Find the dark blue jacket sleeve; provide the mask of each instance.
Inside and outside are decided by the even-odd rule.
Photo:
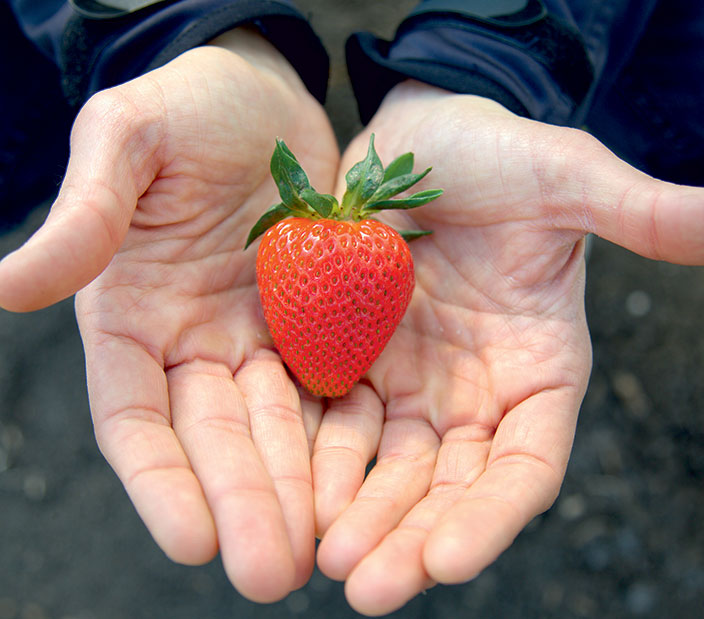
[[[385,95],[397,82],[411,78],[461,93],[476,94],[495,99],[517,114],[555,124],[578,125],[583,121],[592,94],[608,59],[613,62],[613,55],[608,53],[612,34],[622,23],[629,27],[620,43],[624,54],[637,36],[656,2],[649,0],[637,3],[627,0],[614,0],[608,3],[559,0],[426,0],[419,4],[400,25],[393,40],[386,41],[364,32],[353,35],[347,42],[348,66],[363,122],[369,120]],[[636,7],[640,16],[634,18]]]
[[[107,19],[88,18],[78,13],[66,2],[54,0],[39,2],[35,0],[10,0],[18,21],[26,36],[57,64],[61,72],[64,92],[72,104],[79,104],[98,90],[121,83],[164,64],[186,50],[199,45],[228,30],[243,24],[254,24],[284,54],[298,72],[309,90],[320,101],[324,101],[328,75],[328,57],[320,41],[302,14],[287,0],[177,0],[157,3],[128,15]]]

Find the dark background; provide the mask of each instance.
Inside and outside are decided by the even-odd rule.
[[[586,302],[594,348],[594,371],[582,410],[573,453],[561,496],[551,510],[534,520],[506,553],[471,584],[436,588],[408,603],[395,617],[567,618],[572,617],[699,618],[704,608],[704,353],[704,270],[651,262],[596,238],[589,264]],[[22,316],[0,311],[0,619],[149,619],[329,617],[356,617],[344,600],[342,586],[316,572],[309,584],[280,603],[263,607],[244,601],[231,587],[218,560],[198,569],[173,564],[161,553],[138,518],[120,484],[97,450],[92,432],[86,394],[82,349],[74,318],[71,299],[48,309]],[[354,29],[369,29],[387,37],[413,1],[389,2],[300,0],[331,53],[332,69],[328,108],[343,145],[359,127],[345,72],[342,51],[345,37]],[[0,256],[16,248],[41,222],[47,211],[41,207],[19,228],[0,237]]]

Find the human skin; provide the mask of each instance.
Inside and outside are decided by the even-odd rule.
[[[29,312],[77,292],[76,311],[85,349],[89,394],[97,441],[156,541],[173,560],[194,565],[209,560],[219,551],[231,583],[245,596],[259,602],[275,601],[306,582],[314,562],[315,532],[322,537],[316,559],[325,574],[344,581],[351,606],[369,615],[390,612],[435,582],[456,583],[470,579],[494,560],[532,517],[552,504],[563,477],[590,368],[590,347],[584,312],[584,233],[593,232],[648,257],[687,264],[704,264],[704,190],[658,182],[627,166],[584,132],[550,126],[516,117],[496,103],[412,83],[401,84],[391,92],[368,128],[350,145],[341,164],[328,119],[283,58],[257,34],[241,30],[186,53],[164,67],[91,98],[75,121],[67,176],[46,223],[27,244],[0,262],[0,307]],[[267,167],[276,136],[285,139],[320,192],[343,193],[342,172],[362,158],[372,129],[383,162],[413,150],[418,168],[434,166],[424,185],[446,190],[442,197],[425,207],[388,218],[405,229],[432,228],[435,234],[413,242],[417,284],[406,318],[369,374],[345,399],[320,402],[296,388],[271,344],[257,300],[253,251],[241,251],[251,225],[279,197]],[[376,456],[376,464],[365,481],[365,465]]]
[[[207,562],[220,552],[225,569],[237,590],[260,603],[278,600],[307,581],[314,566],[314,514],[310,467],[310,442],[299,395],[272,346],[258,305],[253,252],[242,252],[249,228],[279,196],[269,173],[269,158],[277,136],[291,144],[319,190],[331,192],[340,154],[323,108],[311,97],[288,62],[258,34],[240,28],[203,47],[188,51],[163,67],[91,98],[78,115],[72,133],[70,162],[59,195],[44,226],[25,245],[0,263],[0,306],[21,312],[46,306],[77,291],[76,312],[85,350],[88,388],[97,441],[156,541],[170,558],[189,565]]]
[[[412,242],[417,284],[406,317],[366,379],[347,398],[329,403],[316,438],[312,462],[318,532],[322,537],[317,557],[322,572],[345,582],[348,600],[357,611],[374,616],[391,612],[434,583],[462,583],[474,577],[510,545],[525,525],[554,502],[563,479],[591,366],[591,349],[584,309],[585,235],[592,232],[650,258],[686,264],[704,264],[704,189],[672,185],[653,179],[625,164],[587,133],[519,118],[495,102],[407,81],[391,91],[367,129],[354,140],[343,157],[341,171],[360,158],[372,130],[383,162],[409,150],[415,152],[418,167],[435,166],[418,187],[442,187],[445,193],[437,201],[389,219],[403,229],[432,229],[434,235]],[[376,462],[365,479],[365,466],[376,456]]]

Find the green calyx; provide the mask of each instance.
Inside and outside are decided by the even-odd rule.
[[[278,139],[270,163],[271,174],[278,187],[282,202],[274,205],[267,210],[252,228],[246,242],[245,249],[269,228],[287,217],[303,217],[313,219],[327,219],[359,221],[370,218],[381,210],[396,209],[409,209],[421,206],[437,198],[444,192],[440,189],[425,190],[403,198],[391,199],[396,195],[407,190],[427,175],[431,167],[420,173],[413,173],[414,155],[410,152],[401,155],[384,168],[374,148],[374,134],[371,134],[367,156],[351,168],[345,176],[347,187],[340,204],[333,195],[319,193],[311,186],[307,176],[294,155],[282,140]],[[398,232],[409,241],[432,232],[411,230]]]

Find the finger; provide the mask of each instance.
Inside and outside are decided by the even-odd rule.
[[[494,431],[485,426],[473,425],[451,429],[445,434],[438,455],[430,491],[373,550],[356,565],[347,579],[346,594],[350,604],[358,611],[365,614],[376,615],[389,613],[401,607],[416,595],[434,584],[423,563],[423,549],[430,532],[433,528],[461,496],[467,487],[474,483],[485,469]]]
[[[563,478],[572,443],[581,395],[577,389],[565,387],[541,392],[523,401],[508,413],[500,423],[493,441],[485,471],[462,493],[431,530],[423,552],[424,565],[431,578],[442,583],[459,583],[472,579],[503,552],[532,518],[548,508],[556,498]]]
[[[313,494],[308,440],[302,417],[301,405],[297,391],[282,365],[280,358],[271,351],[261,350],[236,373],[235,380],[243,394],[249,411],[250,429],[255,446],[272,481],[286,524],[286,529],[296,571],[292,589],[301,588],[309,579],[314,566],[315,544]]]
[[[315,441],[312,462],[315,497],[316,526],[318,535],[323,536],[333,522],[352,502],[363,482],[367,465],[377,452],[384,414],[384,406],[370,387],[358,383],[346,398],[332,400],[329,408],[325,413]]]
[[[416,595],[439,580],[443,582],[461,582],[456,565],[453,579],[438,579],[438,574],[430,569],[427,562],[428,546],[450,514],[454,514],[472,492],[481,492],[482,485],[495,474],[485,472],[489,454],[504,454],[506,458],[512,450],[525,449],[532,442],[516,420],[522,419],[520,406],[506,418],[506,424],[496,436],[485,426],[456,427],[445,434],[440,448],[430,491],[373,550],[356,565],[347,578],[346,593],[350,605],[360,612],[369,615],[383,615],[400,608]],[[560,421],[550,423],[548,413],[544,417],[552,429],[541,428],[534,414],[528,421],[546,440],[548,456],[559,461],[566,460],[571,442],[569,415],[565,415],[566,427],[558,428]],[[473,521],[461,521],[458,526],[466,536],[482,538],[491,525],[499,530],[509,544],[524,524],[512,522],[509,528],[490,503],[488,513],[481,529],[471,528],[479,525]],[[454,538],[445,542],[455,556],[471,562],[478,546]],[[518,480],[510,476],[503,480],[504,471],[499,471],[494,481],[500,487],[512,488]],[[480,556],[479,560],[491,563],[498,553],[492,559]],[[493,441],[498,441],[499,446],[490,452]],[[444,555],[438,559],[439,566],[447,559]],[[521,522],[530,520],[524,517]]]
[[[272,602],[282,598],[291,591],[294,579],[294,564],[285,521],[274,484],[252,441],[246,403],[228,368],[218,363],[194,360],[168,370],[169,390],[174,428],[182,443],[205,494],[216,524],[224,568],[235,588],[248,599],[259,602]]]
[[[424,543],[428,532],[408,526],[401,526],[392,531],[372,554],[365,557],[350,574],[345,585],[345,593],[350,606],[358,612],[370,616],[379,616],[388,614],[402,607],[419,593],[433,586],[435,584],[425,571],[420,560]]]
[[[312,458],[315,442],[323,417],[323,404],[320,398],[313,396],[306,391],[302,387],[298,386],[298,390],[301,406],[304,426],[308,442],[308,447],[309,457]]]
[[[594,138],[581,131],[574,131],[565,145],[564,134],[550,126],[555,138],[561,158],[539,158],[547,163],[538,170],[542,194],[554,210],[555,220],[564,222],[570,227],[592,232],[637,253],[650,258],[686,264],[704,264],[704,188],[675,185],[655,179],[635,169],[619,159]]]
[[[330,578],[344,580],[356,564],[378,544],[383,538],[426,493],[432,476],[439,441],[435,432],[427,422],[415,419],[387,421],[383,429],[377,461],[352,503],[330,527],[320,543],[318,550],[318,566]]]
[[[102,452],[121,480],[137,511],[157,543],[172,560],[187,564],[200,564],[211,560],[217,552],[217,539],[213,519],[200,486],[180,443],[171,427],[166,379],[161,365],[140,346],[124,338],[88,336],[84,335],[88,388],[97,442]]]
[[[70,161],[60,192],[45,223],[23,246],[0,262],[0,306],[13,311],[31,311],[51,304],[69,296],[86,285],[105,269],[124,238],[138,199],[155,176],[158,163],[155,155],[160,139],[158,123],[145,105],[138,108],[121,95],[119,88],[97,94],[87,103],[77,118],[72,132]]]

